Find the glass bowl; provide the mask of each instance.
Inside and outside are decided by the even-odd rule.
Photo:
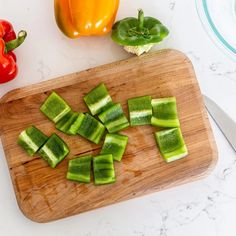
[[[222,51],[229,57],[234,60],[236,60],[236,0],[195,0],[197,11],[200,19],[205,30],[216,45]]]

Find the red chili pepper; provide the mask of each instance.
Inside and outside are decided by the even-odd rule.
[[[14,53],[13,52],[14,49],[21,45],[24,41],[27,35],[26,31],[21,31],[19,32],[17,37],[11,24],[8,22],[4,20],[0,20],[0,83],[4,83],[9,81],[15,78],[17,74],[18,70],[16,62],[16,57]]]

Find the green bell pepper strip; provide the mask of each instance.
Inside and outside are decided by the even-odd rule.
[[[112,38],[117,44],[125,46],[142,46],[153,45],[157,43],[162,41],[169,33],[168,29],[158,20],[152,17],[144,17],[144,12],[140,9],[138,12],[138,19],[133,17],[129,17],[119,21],[114,24],[112,31]]]
[[[84,156],[78,157],[69,161],[67,174],[66,177],[67,179],[84,183],[90,183],[90,178],[91,166],[92,156],[90,155],[86,155]]]

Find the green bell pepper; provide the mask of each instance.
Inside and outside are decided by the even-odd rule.
[[[138,19],[133,17],[129,17],[119,21],[114,24],[112,31],[112,38],[118,45],[123,45],[125,50],[134,54],[139,55],[150,50],[153,45],[162,41],[169,33],[168,29],[158,20],[152,17],[144,17],[144,12],[140,9],[138,12]]]

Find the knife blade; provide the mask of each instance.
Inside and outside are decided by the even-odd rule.
[[[228,141],[231,145],[234,150],[236,151],[236,122],[228,115],[212,100],[208,97],[204,95],[203,98],[204,96],[205,105],[209,113]]]

